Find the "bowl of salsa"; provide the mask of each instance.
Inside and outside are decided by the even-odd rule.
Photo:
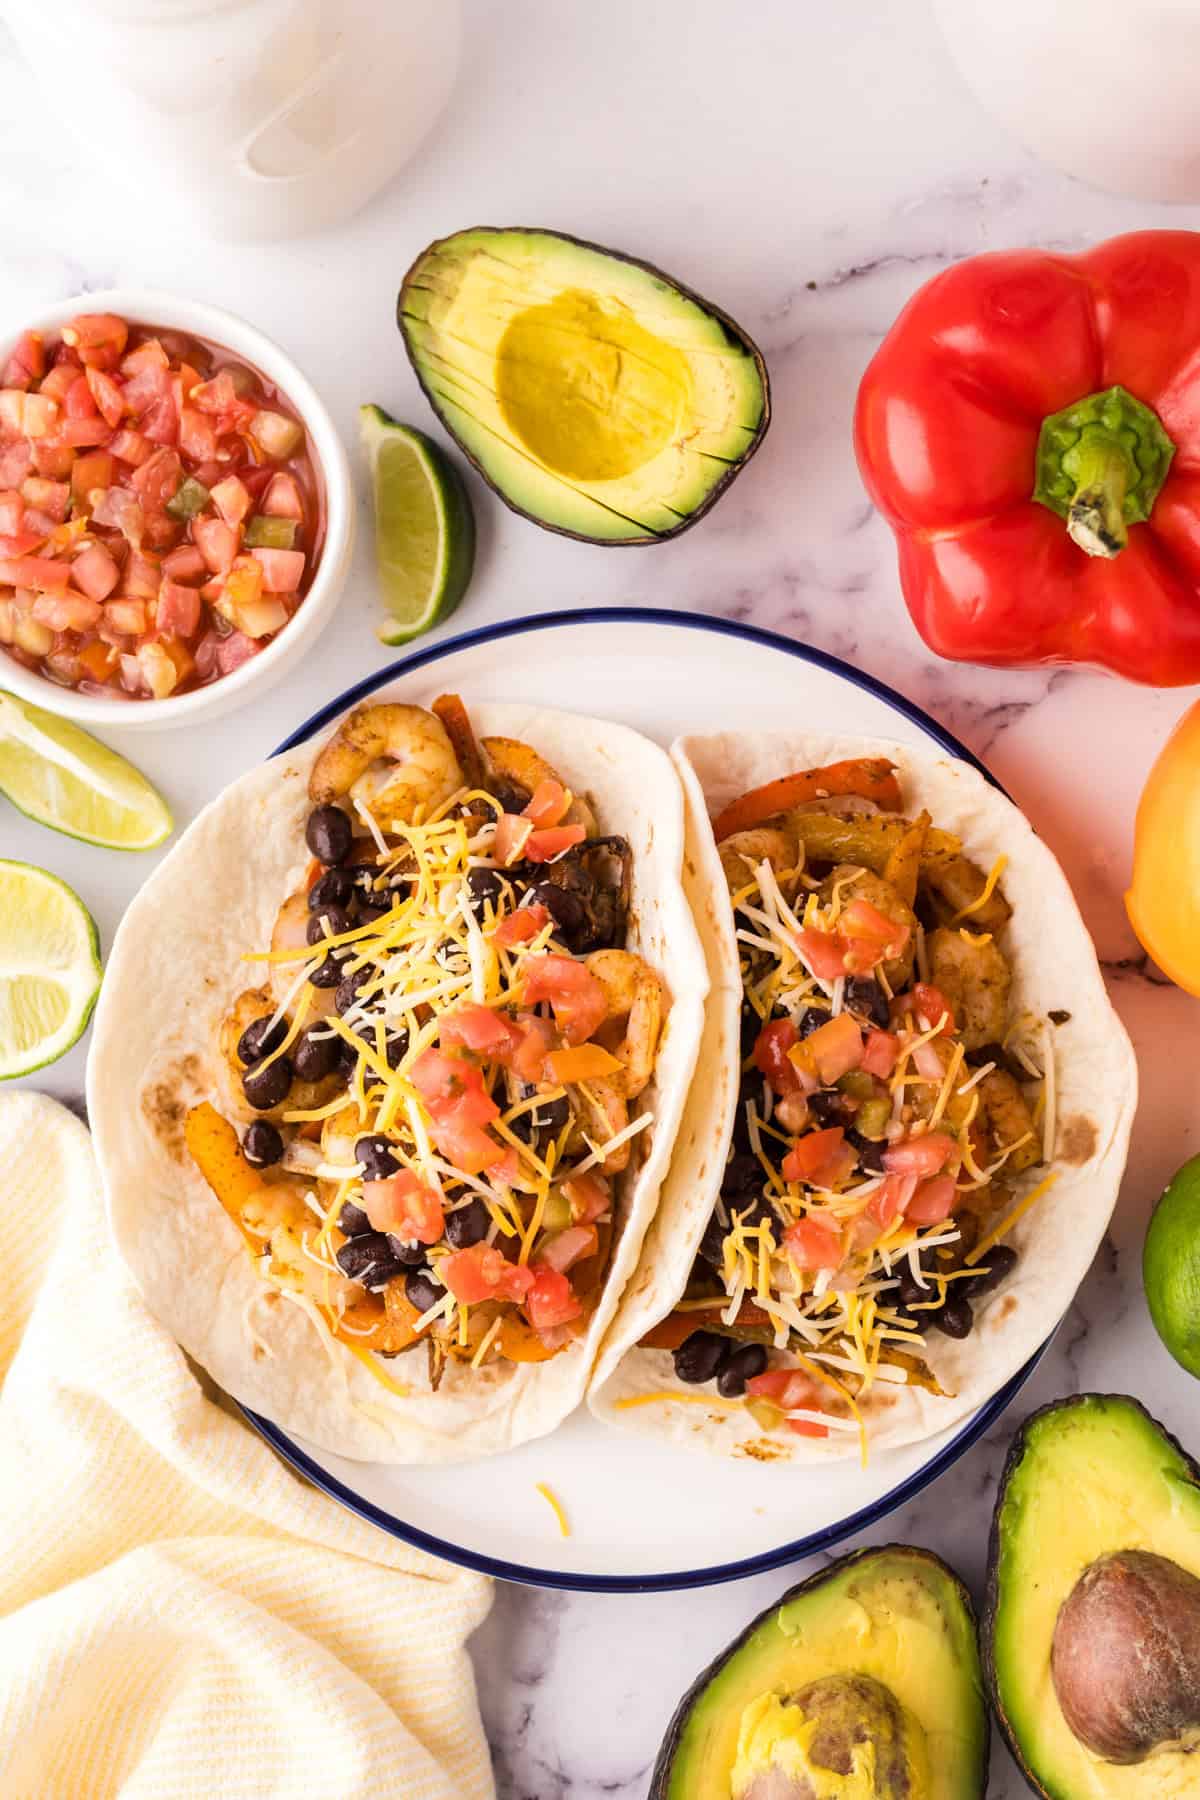
[[[311,646],[335,608],[352,543],[353,505],[348,461],[327,410],[304,375],[274,343],[231,313],[163,294],[117,291],[78,298],[47,309],[36,324],[0,342],[0,685],[85,724],[165,725],[226,710],[275,679]]]

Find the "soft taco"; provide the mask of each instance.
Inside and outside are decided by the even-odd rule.
[[[1020,1368],[1065,1311],[1099,1244],[1117,1195],[1136,1101],[1136,1066],[1062,870],[1012,802],[967,763],[900,744],[836,738],[733,734],[681,738],[673,750],[689,803],[689,855],[709,893],[696,910],[713,974],[705,1048],[674,1166],[639,1269],[602,1351],[590,1404],[599,1416],[622,1427],[761,1462],[803,1462],[861,1454],[931,1436],[975,1408]]]
[[[324,741],[286,753],[240,780],[199,818],[127,912],[110,957],[89,1069],[89,1103],[116,1239],[153,1312],[235,1398],[328,1450],[378,1461],[448,1462],[495,1452],[550,1430],[578,1403],[652,1214],[698,1051],[708,975],[680,882],[684,824],[680,786],[667,754],[628,729],[548,710],[442,699],[432,709],[379,699],[355,708]]]

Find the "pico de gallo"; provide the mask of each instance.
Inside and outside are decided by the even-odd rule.
[[[310,859],[304,881],[282,900],[269,949],[250,951],[268,979],[241,994],[221,1027],[220,1056],[228,1075],[225,1112],[206,1102],[190,1112],[185,1133],[194,1161],[242,1231],[264,1281],[378,1373],[374,1358],[427,1346],[429,1384],[436,1389],[447,1366],[545,1361],[570,1349],[585,1333],[604,1286],[615,1222],[614,1182],[639,1159],[653,1113],[637,1104],[652,1076],[666,1007],[663,983],[642,958],[625,948],[631,872],[629,842],[600,832],[588,800],[572,793],[532,747],[499,737],[476,740],[461,701],[447,695],[429,712],[414,706],[366,704],[349,715],[312,764],[305,842]]]
[[[909,1384],[942,1393],[924,1355],[930,1332],[961,1340],[973,1329],[973,1303],[1009,1277],[1018,1257],[1003,1237],[1054,1176],[1017,1198],[1014,1183],[1051,1157],[1055,1131],[1053,1050],[1047,1023],[1014,1013],[1004,935],[1012,913],[1000,882],[1004,858],[984,872],[925,811],[908,818],[893,764],[867,757],[783,777],[735,801],[714,823],[734,914],[743,990],[741,1082],[736,1124],[720,1192],[679,1305],[642,1342],[673,1353],[675,1377],[747,1406],[760,1428],[822,1439],[841,1431],[866,1435],[860,1403],[876,1383]]]
[[[14,660],[60,686],[132,700],[160,699],[214,682],[256,655],[281,631],[302,602],[318,565],[324,528],[322,480],[305,426],[288,399],[255,368],[199,338],[106,314],[81,314],[56,333],[23,332],[0,372],[0,645]]]

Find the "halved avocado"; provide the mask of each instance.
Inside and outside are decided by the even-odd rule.
[[[1010,1447],[992,1525],[984,1641],[987,1676],[1000,1727],[1032,1790],[1049,1800],[1178,1800],[1200,1793],[1200,1468],[1137,1401],[1122,1395],[1086,1394],[1053,1403],[1028,1417]]]
[[[431,404],[466,456],[507,505],[547,529],[600,544],[645,544],[673,537],[708,511],[757,448],[769,423],[769,387],[765,361],[749,337],[721,310],[648,264],[558,233],[536,229],[477,227],[432,243],[403,277],[397,317],[410,359]]]
[[[652,1777],[648,1800],[984,1800],[989,1736],[973,1609],[965,1587],[939,1558],[919,1548],[895,1545],[849,1554],[791,1590],[765,1612],[702,1674],[680,1704],[667,1731]]]

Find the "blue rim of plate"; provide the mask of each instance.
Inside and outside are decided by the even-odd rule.
[[[1049,1345],[1053,1331],[1025,1364],[928,1463],[866,1507],[821,1530],[736,1562],[654,1576],[606,1575],[531,1567],[468,1550],[419,1529],[371,1502],[334,1477],[276,1425],[244,1406],[243,1416],[287,1463],[324,1493],[389,1534],[441,1559],[512,1583],[609,1594],[659,1592],[712,1585],[760,1574],[833,1548],[910,1501],[945,1472],[992,1426],[1030,1378]],[[612,606],[553,611],[520,617],[455,635],[404,656],[357,682],[312,715],[277,747],[273,755],[286,753],[389,681],[475,646],[566,626],[605,624],[654,624],[738,638],[782,653],[825,670],[880,699],[956,758],[966,761],[1003,792],[1003,787],[971,751],[923,710],[878,679],[829,654],[760,627],[703,614],[630,606]]]

